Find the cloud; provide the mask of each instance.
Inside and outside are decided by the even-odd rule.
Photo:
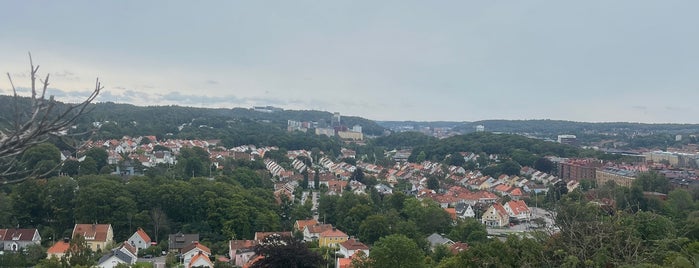
[[[207,79],[206,84],[213,85],[218,85],[219,83],[219,81],[213,80],[208,80]]]
[[[51,76],[54,77],[58,78],[61,80],[76,81],[80,81],[80,77],[76,75],[76,74],[72,72],[67,70],[64,70],[60,72],[52,73]]]

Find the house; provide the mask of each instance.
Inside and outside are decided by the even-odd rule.
[[[188,264],[197,256],[200,255],[206,255],[207,260],[209,258],[211,254],[211,250],[209,248],[202,244],[198,242],[194,242],[190,244],[181,249],[182,259],[183,257],[183,263]],[[191,267],[193,266],[189,266],[187,267]]]
[[[242,267],[243,266],[250,261],[250,260],[255,254],[254,249],[259,243],[255,240],[231,240],[229,243],[229,255],[231,259],[232,264],[238,267]]]
[[[125,264],[130,266],[136,263],[137,259],[137,249],[133,246],[127,241],[119,247],[113,250],[108,254],[100,258],[97,266],[101,268],[111,268],[115,267],[120,264]]]
[[[468,248],[468,244],[460,242],[456,242],[450,246],[449,245],[449,249],[453,255],[456,255],[463,251],[467,250]]]
[[[378,193],[383,195],[392,194],[392,188],[389,187],[389,186],[382,184],[378,184],[374,186],[376,187],[375,188],[378,192]]]
[[[142,228],[139,227],[135,233],[127,240],[131,245],[135,247],[139,250],[148,248],[151,244],[151,240],[149,236],[145,232]]]
[[[180,250],[189,245],[195,242],[199,242],[199,234],[184,234],[180,232],[174,234],[170,234],[168,240],[168,251],[173,252],[180,253]]]
[[[524,201],[520,200],[515,200],[507,202],[504,206],[504,207],[509,217],[514,218],[521,221],[524,220],[530,220],[531,216],[531,211]]]
[[[294,230],[299,232],[303,232],[305,228],[305,226],[312,225],[316,225],[320,223],[315,219],[308,219],[306,220],[296,220],[294,224]]]
[[[457,203],[455,207],[455,210],[457,217],[462,219],[469,218],[473,218],[475,217],[475,213],[471,205],[470,204],[462,203]]]
[[[78,236],[83,237],[89,247],[94,251],[102,250],[107,248],[109,244],[113,243],[113,230],[111,224],[76,224],[73,229],[72,236],[74,238]]]
[[[214,266],[209,257],[205,253],[199,252],[199,253],[192,258],[191,258],[189,262],[186,262],[187,266],[186,265],[187,268],[196,267],[206,267],[213,268]]]
[[[435,233],[434,233],[427,237],[428,242],[430,243],[430,247],[433,251],[435,247],[441,245],[451,246],[455,242],[451,240],[442,236],[442,235]]]
[[[64,240],[58,241],[47,250],[47,259],[51,259],[52,257],[56,257],[57,259],[61,259],[66,253],[69,250],[70,244],[67,238]]]
[[[17,251],[28,246],[33,245],[40,245],[41,241],[41,237],[39,234],[37,229],[0,229],[0,251]]]
[[[350,257],[354,255],[355,253],[359,251],[363,251],[365,255],[365,256],[369,256],[369,247],[363,243],[353,238],[351,238],[339,244],[340,249],[339,249],[338,253],[339,253],[346,257]]]
[[[329,230],[327,230],[321,233],[318,240],[320,247],[337,247],[339,244],[348,240],[349,236],[343,232],[334,227]]]
[[[304,228],[303,234],[304,238],[304,241],[308,242],[309,241],[314,241],[319,239],[321,233],[327,230],[329,230],[333,228],[334,227],[330,224],[317,224],[313,225],[306,225]]]
[[[482,223],[489,227],[503,227],[509,225],[509,215],[505,209],[502,205],[498,203],[494,203],[485,212],[482,217]]]

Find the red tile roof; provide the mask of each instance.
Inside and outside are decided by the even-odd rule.
[[[363,243],[354,239],[355,238],[351,238],[339,244],[342,248],[343,247],[348,250],[369,250],[369,247]]]
[[[524,201],[520,200],[515,200],[507,202],[508,205],[515,215],[521,214],[522,213],[526,213],[530,211],[528,207]]]
[[[252,240],[231,240],[229,243],[229,245],[230,249],[234,250],[241,249],[246,249],[255,247],[258,243],[258,241]]]
[[[10,241],[14,240],[21,241],[32,241],[37,231],[36,229],[0,229],[0,241]]]
[[[327,230],[325,231],[320,234],[320,237],[348,237],[348,235],[341,231],[335,228],[331,228],[333,229]]]
[[[309,226],[315,225],[319,223],[317,220],[313,219],[309,219],[307,220],[297,220],[295,225],[298,229],[298,231],[303,231],[305,226],[311,225]]]
[[[191,259],[187,267],[192,267],[192,265],[196,263],[200,260],[202,260],[211,265],[212,267],[213,265],[213,263],[212,263],[207,255],[200,252],[201,253],[199,253]]]
[[[69,249],[70,245],[69,243],[63,241],[59,241],[54,244],[54,245],[50,247],[47,251],[48,254],[62,254],[66,252]]]
[[[192,251],[190,250],[198,249],[199,251],[207,253],[209,255],[211,254],[211,250],[209,248],[202,244],[198,242],[194,242],[188,245],[183,248],[182,247],[181,253],[184,253],[182,254]]]
[[[468,244],[460,242],[456,242],[449,247],[449,248],[451,252],[455,255],[458,254],[458,253],[468,249]]]
[[[136,232],[146,243],[150,243],[151,241],[151,239],[143,229],[139,227]]]
[[[111,227],[110,224],[76,224],[72,234],[74,238],[78,234],[84,237],[88,241],[94,241],[107,242],[107,238],[108,232]]]

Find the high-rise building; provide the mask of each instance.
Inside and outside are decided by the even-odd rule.
[[[577,144],[577,138],[575,135],[571,135],[567,134],[568,135],[558,135],[557,142],[563,144],[573,145]]]
[[[341,124],[341,116],[339,112],[335,112],[333,115],[332,120],[332,124],[330,124],[334,127],[335,126],[340,126]]]

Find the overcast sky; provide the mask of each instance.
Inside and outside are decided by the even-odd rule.
[[[468,121],[491,119],[555,119],[596,122],[613,121],[699,123],[699,1],[396,1],[12,1],[0,0],[0,71],[10,73],[19,87],[28,87],[28,50],[41,68],[41,73],[51,73],[51,94],[64,101],[74,101],[94,85],[94,79],[98,76],[106,88],[98,100],[141,105],[171,105],[232,108],[271,105],[287,109],[314,109],[360,116],[375,120]],[[10,87],[4,76],[0,81],[0,94],[11,94]]]

